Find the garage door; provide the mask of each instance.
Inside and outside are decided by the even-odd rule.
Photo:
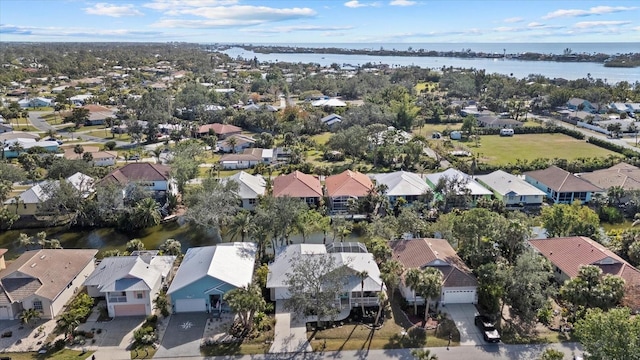
[[[145,304],[129,304],[125,305],[114,305],[114,313],[116,317],[123,316],[133,316],[146,315]]]
[[[476,294],[476,290],[445,290],[444,293],[443,302],[446,304],[454,304],[458,303],[465,304],[470,304],[475,303]]]
[[[9,320],[9,311],[8,306],[0,306],[0,320]]]
[[[191,312],[206,312],[206,304],[205,299],[201,298],[202,299],[180,299],[176,300],[175,305],[175,309],[176,313]]]

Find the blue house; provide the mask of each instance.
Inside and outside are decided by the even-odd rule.
[[[224,295],[231,290],[246,286],[252,282],[257,247],[255,243],[233,242],[204,247],[189,248],[167,292],[170,297],[173,313],[194,312],[229,311],[224,301]]]
[[[575,200],[579,201],[583,204],[588,203],[595,194],[604,192],[604,190],[577,176],[556,166],[552,166],[546,169],[527,172],[524,173],[526,182],[545,192],[547,198],[551,200],[554,204],[572,204]]]
[[[572,98],[568,100],[566,105],[568,109],[576,111],[579,110],[591,113],[597,113],[598,111],[595,105],[591,103],[587,100],[579,98]]]

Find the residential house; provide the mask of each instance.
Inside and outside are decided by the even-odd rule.
[[[23,139],[28,139],[37,140],[41,137],[39,135],[31,133],[19,131],[14,131],[12,132],[0,133],[0,142],[10,143],[14,140]]]
[[[500,169],[489,174],[477,176],[476,180],[492,191],[495,198],[502,201],[507,207],[520,206],[532,206],[536,207],[542,205],[546,193],[517,176],[505,172]]]
[[[51,152],[57,152],[59,147],[58,142],[54,141],[36,141],[36,139],[30,138],[24,138],[20,137],[18,138],[9,139],[4,141],[4,155],[6,159],[18,158],[19,154],[18,151],[15,151],[13,145],[19,143],[22,148],[21,153],[27,152],[30,148],[41,148],[46,151]]]
[[[233,152],[236,153],[240,153],[247,149],[251,147],[255,144],[255,140],[249,136],[243,135],[233,135],[217,143],[217,146],[220,151],[227,153]],[[235,144],[232,143],[235,142]]]
[[[250,168],[260,163],[271,164],[274,160],[274,153],[273,149],[252,148],[244,149],[243,154],[226,154],[222,156],[219,162],[222,165],[223,169],[245,169]]]
[[[619,276],[625,280],[625,295],[623,299],[623,304],[635,310],[640,310],[640,270],[634,267],[603,245],[587,237],[577,237],[571,237],[529,240],[531,247],[550,261],[553,266],[555,278],[560,284],[577,276],[581,267],[588,265],[594,265],[601,269],[603,273]]]
[[[373,178],[377,186],[383,185],[387,188],[384,194],[392,205],[396,203],[399,199],[403,199],[408,203],[412,203],[419,200],[421,196],[431,191],[431,188],[419,174],[403,171],[398,171],[396,172],[371,175]]]
[[[175,313],[192,312],[200,312],[229,311],[224,299],[224,295],[231,290],[247,286],[252,282],[257,248],[256,244],[248,242],[232,242],[230,243],[221,243],[215,246],[195,247],[188,249],[176,274],[167,292],[171,300],[172,309]]]
[[[501,129],[506,128],[515,128],[520,127],[524,124],[522,122],[512,119],[493,116],[480,116],[477,120],[479,127],[490,128],[497,128]]]
[[[477,289],[477,281],[470,270],[451,246],[448,241],[444,239],[423,238],[421,239],[397,240],[390,243],[393,254],[392,257],[400,262],[406,270],[415,268],[420,269],[431,267],[438,269],[442,274],[443,278],[442,289],[439,299],[430,299],[439,301],[441,305],[450,304],[476,304],[478,300]],[[399,287],[400,292],[407,302],[414,304],[414,291],[403,280]],[[425,299],[417,295],[415,302],[419,304],[424,304]]]
[[[35,98],[25,98],[18,101],[18,105],[19,104],[21,108],[32,108],[45,107],[49,107],[53,105],[53,100],[51,99],[41,97],[37,97]]]
[[[69,101],[75,106],[83,106],[87,101],[88,100],[94,96],[91,94],[79,94],[81,95],[76,95],[69,98]]]
[[[356,201],[368,195],[374,188],[372,181],[367,175],[349,170],[346,170],[339,174],[327,177],[325,181],[326,193],[329,199],[329,207],[332,213],[339,214],[348,213],[350,201]]]
[[[593,104],[587,100],[579,98],[572,98],[567,101],[566,105],[568,109],[576,111],[579,110],[585,111],[591,113],[597,113],[597,107]]]
[[[226,178],[222,179],[222,181],[235,181],[238,185],[238,190],[237,194],[240,198],[242,202],[242,208],[248,210],[254,210],[260,197],[264,195],[266,190],[266,181],[262,176],[249,174],[243,171],[239,172]]]
[[[310,104],[314,107],[346,107],[347,105],[346,103],[336,98],[332,98],[328,99],[322,99],[314,101]]]
[[[484,187],[470,176],[456,169],[450,168],[443,172],[426,175],[426,183],[436,192],[435,195],[436,199],[441,199],[445,197],[443,191],[452,191],[458,196],[469,196],[471,203],[469,204],[464,204],[464,206],[474,205],[480,198],[490,198],[493,194],[492,192]],[[444,190],[437,191],[442,183],[445,183],[449,186],[445,186]]]
[[[89,118],[85,122],[85,126],[100,125],[105,125],[106,119],[111,118],[115,119],[116,115],[116,111],[103,106],[94,104],[82,106],[89,111]]]
[[[640,113],[640,103],[627,103],[626,105],[628,109],[628,112],[634,113],[635,114]]]
[[[625,190],[630,191],[640,190],[640,168],[623,162],[621,162],[609,168],[584,173],[576,174],[580,178],[586,180],[592,184],[605,191],[613,187],[621,187]]]
[[[117,160],[118,154],[116,151],[98,151],[94,152],[91,152],[92,158],[92,162],[94,166],[111,166],[115,165]]]
[[[5,133],[14,131],[13,130],[13,126],[10,124],[4,123],[0,123],[0,133]]]
[[[328,126],[328,127],[332,127],[334,124],[338,124],[343,121],[341,116],[334,113],[329,115],[328,115],[320,119],[321,123]]]
[[[305,257],[322,256],[331,256],[337,268],[346,268],[346,277],[342,291],[335,301],[335,306],[342,311],[335,320],[345,319],[349,314],[351,309],[359,307],[364,304],[364,306],[379,306],[379,300],[378,294],[386,288],[380,278],[380,272],[372,254],[368,252],[363,243],[333,243],[328,245],[316,244],[298,244],[290,245],[278,251],[273,262],[269,264],[269,272],[267,278],[267,287],[270,291],[270,297],[271,301],[285,300],[291,298],[288,289],[288,280],[292,267],[292,262]],[[366,278],[362,279],[360,275],[366,273]]]
[[[163,199],[169,194],[177,195],[177,187],[174,180],[170,175],[170,168],[164,165],[141,162],[139,163],[130,163],[121,168],[112,171],[99,181],[96,185],[103,186],[112,184],[116,184],[125,188],[125,192],[130,185],[134,184],[152,193],[156,199]]]
[[[610,111],[613,111],[619,114],[623,113],[627,113],[629,110],[629,109],[625,103],[611,103],[608,107]]]
[[[107,310],[110,317],[153,315],[154,301],[171,272],[176,256],[158,256],[158,251],[145,251],[136,255],[109,257],[102,259],[95,269],[84,282],[88,293],[91,297],[105,297]]]
[[[7,265],[0,267],[0,320],[6,320],[17,319],[20,313],[26,309],[34,309],[41,312],[41,317],[45,319],[53,319],[62,312],[64,306],[80,289],[85,279],[95,268],[95,256],[98,250],[92,249],[39,249],[25,252],[17,259]],[[5,265],[2,253],[0,265]]]
[[[323,190],[319,179],[311,175],[305,174],[299,171],[293,171],[295,172],[285,175],[280,175],[273,180],[273,187],[272,191],[274,197],[282,197],[286,196],[303,199],[310,205],[318,205],[323,195]]]
[[[525,181],[546,193],[546,197],[555,203],[570,204],[577,200],[584,204],[589,202],[594,194],[602,192],[603,190],[587,181],[576,176],[556,166],[552,166],[547,169],[525,172]]]
[[[223,140],[231,136],[236,135],[240,135],[242,131],[242,128],[233,125],[227,124],[213,123],[215,124],[209,124],[203,125],[198,128],[196,132],[197,137],[207,136],[207,135],[212,133],[216,135],[219,140]]]
[[[26,190],[16,197],[8,199],[4,203],[10,211],[15,210],[15,213],[21,216],[31,216],[40,214],[39,208],[42,203],[49,199],[51,192],[59,187],[59,180],[48,180],[39,183]],[[84,174],[77,172],[64,180],[72,186],[85,198],[91,195],[94,191],[94,179]]]

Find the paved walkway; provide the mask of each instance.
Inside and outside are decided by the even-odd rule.
[[[477,310],[473,304],[448,304],[440,309],[445,312],[448,313],[458,329],[460,334],[460,345],[474,346],[479,345],[485,345],[483,337],[479,329],[474,322],[475,315],[478,314]]]
[[[289,312],[284,309],[284,305],[281,299],[276,302],[276,319],[274,340],[269,352],[272,353],[292,353],[309,352],[312,350],[306,334],[306,319],[297,319]]]

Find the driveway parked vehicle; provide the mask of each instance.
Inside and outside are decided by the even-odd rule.
[[[494,323],[487,317],[482,315],[475,316],[475,324],[479,327],[482,332],[485,341],[489,342],[494,343],[500,342],[501,338],[499,333],[495,327]]]

